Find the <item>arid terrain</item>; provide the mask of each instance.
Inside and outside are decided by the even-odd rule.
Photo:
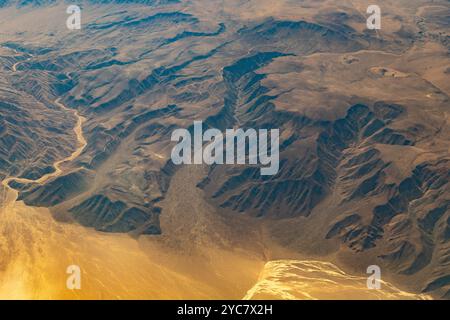
[[[0,298],[5,299],[265,299],[450,299],[450,42],[450,3],[444,0],[378,0],[382,15],[381,30],[367,30],[367,8],[374,1],[332,0],[215,0],[81,1],[81,30],[69,30],[66,26],[68,3],[60,1],[0,1],[0,241]],[[262,176],[258,165],[175,165],[171,160],[171,133],[177,128],[191,129],[195,120],[202,120],[207,128],[276,128],[280,130],[280,171],[274,176]],[[82,290],[68,290],[66,284],[68,265],[79,265],[82,272]],[[381,266],[382,284],[380,291],[366,288],[367,267],[371,265]]]

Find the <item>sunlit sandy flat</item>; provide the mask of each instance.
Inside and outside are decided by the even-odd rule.
[[[400,290],[391,284],[383,281],[380,289],[369,289],[367,286],[367,277],[353,276],[344,272],[335,265],[331,263],[319,261],[310,261],[281,260],[277,261],[271,261],[266,264],[257,283],[247,293],[244,299],[276,299],[299,300],[340,299],[359,299],[357,300],[390,299],[431,299],[426,295],[413,294]]]

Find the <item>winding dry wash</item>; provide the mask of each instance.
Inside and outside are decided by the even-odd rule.
[[[2,184],[7,190],[7,192],[12,192],[16,198],[17,196],[17,191],[10,187],[9,184],[10,182],[15,181],[21,183],[44,183],[50,179],[58,176],[62,173],[61,166],[63,164],[71,161],[78,157],[82,152],[85,147],[86,147],[87,143],[83,135],[82,128],[85,118],[79,115],[77,111],[70,109],[65,106],[60,102],[60,97],[54,103],[62,109],[72,113],[76,117],[77,121],[75,125],[73,130],[76,136],[78,145],[77,149],[68,157],[58,161],[53,164],[54,170],[53,172],[46,174],[42,176],[36,180],[32,180],[24,178],[14,177],[9,177],[3,180]]]
[[[23,63],[23,61],[19,61],[15,63],[14,63],[11,68],[13,72],[17,72],[17,66],[22,63]],[[31,56],[24,61],[30,61],[32,59],[33,55],[29,55]],[[17,54],[17,50],[13,50],[16,52]]]

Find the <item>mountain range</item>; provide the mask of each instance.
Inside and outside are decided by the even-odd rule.
[[[368,265],[380,265],[387,280],[411,292],[450,299],[450,114],[449,1],[413,0],[379,1],[382,12],[382,30],[366,29],[368,1],[226,0],[80,1],[82,29],[69,31],[65,25],[67,1],[0,1],[0,180],[17,177],[8,184],[27,207],[49,208],[54,220],[62,224],[75,224],[107,234],[127,234],[187,250],[213,242],[231,252],[242,247],[267,261],[300,258],[331,261],[350,273],[364,274]],[[260,176],[260,165],[175,166],[170,158],[172,132],[179,128],[191,129],[194,120],[202,120],[207,128],[280,129],[280,170],[275,176]],[[73,132],[76,116],[54,104],[57,99],[84,118],[82,132],[87,144],[75,159],[62,163],[62,172],[41,183],[37,179],[55,171],[54,162],[69,157],[80,144]],[[193,212],[207,211],[204,216],[190,216],[172,201],[193,205]],[[0,262],[5,269],[9,261]]]

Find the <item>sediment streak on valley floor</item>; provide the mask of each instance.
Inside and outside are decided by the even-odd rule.
[[[83,151],[87,143],[83,135],[82,126],[85,120],[76,111],[66,108],[58,99],[54,103],[76,116],[77,120],[74,130],[79,147],[68,157],[54,163],[54,171],[36,180],[13,177],[2,180],[5,195],[0,214],[0,299],[191,299],[232,298],[256,299],[263,298],[286,299],[350,298],[357,299],[419,299],[425,297],[404,292],[385,282],[385,290],[378,291],[368,290],[365,284],[365,278],[350,276],[329,262],[284,260],[267,262],[259,253],[242,252],[214,245],[208,246],[209,238],[199,242],[201,250],[191,248],[192,244],[184,242],[185,248],[169,249],[163,238],[172,238],[181,231],[175,227],[160,239],[144,237],[135,239],[125,234],[106,234],[74,224],[56,222],[47,208],[30,207],[17,200],[18,192],[9,185],[12,181],[23,183],[43,183],[62,174],[61,165],[77,158]],[[177,217],[179,208],[193,205],[201,196],[201,192],[193,186],[182,191],[188,202],[174,204],[180,197],[180,191],[175,189],[173,198],[169,200]],[[81,290],[66,289],[67,267],[72,264],[79,265],[82,271]],[[176,174],[187,176],[175,177],[174,185],[181,181],[192,180],[191,168],[185,168]],[[196,226],[207,234],[196,236],[206,237],[211,233],[210,220],[205,220],[204,225]],[[192,213],[200,210],[194,204]],[[209,215],[208,219],[213,219],[213,215]]]

